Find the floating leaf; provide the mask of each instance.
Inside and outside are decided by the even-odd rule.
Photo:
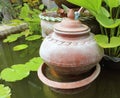
[[[100,46],[104,48],[112,48],[120,46],[120,37],[111,37],[110,39],[110,43],[108,43],[108,37],[104,35],[95,35],[95,39]]]
[[[34,35],[26,37],[26,40],[31,41],[36,40],[41,38],[41,36],[39,35]]]
[[[2,79],[9,82],[14,82],[20,80],[21,80],[26,77],[30,74],[30,71],[37,71],[39,67],[43,62],[43,60],[39,57],[34,57],[34,58],[30,60],[30,61],[25,64],[20,64],[12,65],[11,68],[6,68],[3,70],[2,71],[0,75],[1,79]]]
[[[8,36],[7,37],[4,41],[3,39],[3,42],[13,42],[17,40],[18,38],[22,36],[22,34],[12,34]]]
[[[14,47],[13,48],[14,51],[19,51],[27,48],[29,46],[26,44],[20,44],[22,45],[18,45]]]
[[[29,71],[24,64],[16,64],[18,65],[14,65],[10,68],[4,68],[6,69],[2,70],[1,75],[1,79],[2,79],[9,82],[14,82],[18,80],[21,80],[29,75],[30,72]]]
[[[10,98],[11,92],[10,94],[11,90],[7,85],[6,87],[2,84],[0,84],[0,98]]]
[[[39,57],[34,57],[34,58],[30,60],[30,61],[25,64],[27,68],[31,71],[37,71],[39,67],[43,62],[43,60]]]

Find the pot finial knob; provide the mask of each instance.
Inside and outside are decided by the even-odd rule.
[[[75,15],[74,14],[74,10],[73,9],[69,9],[69,11],[67,15],[68,18],[73,19],[74,19]]]

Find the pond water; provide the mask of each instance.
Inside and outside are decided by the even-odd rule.
[[[11,90],[12,88],[12,93],[11,98],[120,98],[120,71],[112,70],[104,68],[102,68],[99,77],[93,82],[91,84],[88,89],[82,91],[76,94],[70,95],[65,94],[61,94],[51,91],[49,87],[45,85],[38,79],[37,72],[31,72],[31,74],[26,78],[20,81],[9,83],[11,82],[0,81],[0,83],[4,83],[6,85],[10,86]],[[30,42],[27,42],[21,39],[16,42],[12,43],[2,43],[2,39],[0,42],[0,71],[5,68],[10,66],[14,64],[23,63],[27,62],[30,59],[36,56],[39,56],[39,47],[42,41],[38,40]],[[13,51],[12,48],[16,45],[21,43],[27,43],[30,47],[24,50],[17,52]]]

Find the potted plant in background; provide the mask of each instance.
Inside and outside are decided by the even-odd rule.
[[[40,22],[42,31],[42,36],[45,37],[53,32],[53,28],[54,24],[58,23],[62,21],[62,18],[67,17],[67,12],[69,8],[67,6],[63,5],[62,6],[63,8],[56,7],[49,10],[45,9],[47,10],[45,11],[39,15],[39,16],[41,20]]]
[[[71,0],[66,0],[68,1],[79,6],[81,6],[87,9],[96,19],[99,22],[101,30],[101,34],[97,35],[95,35],[95,39],[100,46],[104,48],[105,55],[103,60],[104,66],[106,63],[106,66],[110,66],[111,63],[111,67],[112,65],[114,69],[116,67],[118,68],[120,64],[120,0],[91,0],[93,1],[89,0],[73,0],[75,1]]]

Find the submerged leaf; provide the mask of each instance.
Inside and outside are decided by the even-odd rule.
[[[120,46],[120,37],[111,37],[110,39],[110,43],[108,43],[108,37],[105,35],[95,35],[95,40],[97,41],[98,45],[99,45],[104,48],[112,48]]]
[[[18,80],[21,80],[29,75],[30,72],[29,71],[24,64],[16,64],[18,65],[14,65],[10,68],[6,68],[3,70],[2,70],[1,74],[1,78],[6,81],[10,82],[14,82]]]
[[[10,94],[11,90],[7,85],[6,87],[2,84],[0,84],[0,98],[10,98],[11,92]]]
[[[34,35],[26,37],[26,40],[31,41],[36,40],[41,38],[41,36],[39,35]]]
[[[27,48],[29,46],[26,44],[20,44],[22,45],[18,45],[14,47],[13,48],[14,51],[19,51]]]

